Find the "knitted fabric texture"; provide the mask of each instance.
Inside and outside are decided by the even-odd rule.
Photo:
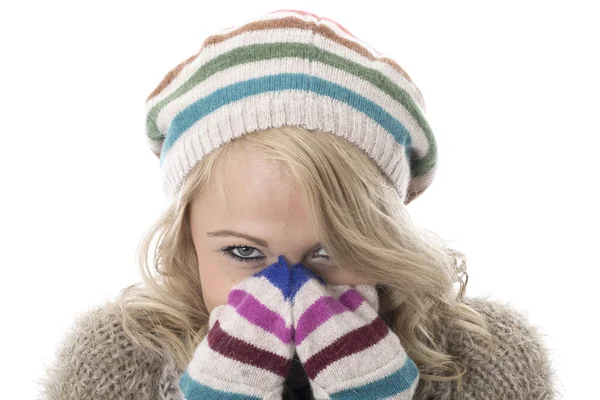
[[[43,376],[38,381],[41,400],[113,400],[117,399],[138,400],[182,400],[182,395],[177,387],[179,378],[183,372],[166,353],[166,357],[160,357],[133,342],[124,329],[121,305],[114,301],[106,301],[77,316],[66,334],[57,345],[55,356],[45,366]],[[459,396],[454,382],[431,382],[421,379],[413,399],[418,400],[479,400],[483,399],[552,400],[559,398],[558,383],[551,365],[551,352],[545,345],[543,333],[520,312],[510,305],[482,298],[465,298],[465,302],[481,314],[489,324],[498,348],[496,352],[490,354],[482,345],[482,340],[476,336],[468,335],[460,329],[448,326],[436,334],[435,339],[441,350],[456,357],[456,361],[466,366],[467,372],[464,376],[463,397]],[[290,396],[283,399],[294,399]]]
[[[294,355],[292,318],[290,269],[282,256],[278,261],[250,277],[233,286],[228,296],[228,304],[215,307],[211,313],[209,323],[210,330],[196,350],[193,358],[180,380],[180,388],[186,400],[220,399],[281,400],[285,379],[291,368],[291,362]]]
[[[328,284],[302,264],[297,264],[292,267],[292,274],[294,341],[297,353],[308,376],[315,399],[394,399],[407,400],[412,399],[418,382],[419,372],[414,362],[409,358],[398,337],[378,315],[379,301],[375,285],[362,284],[357,286]]]
[[[378,295],[374,285],[329,285],[301,263],[290,267],[281,255],[278,261],[232,287],[228,297],[228,304],[216,307],[210,315],[209,332],[200,344],[179,383],[184,399],[189,400],[216,399],[281,399],[284,381],[290,370],[295,347],[303,366],[309,377],[314,396],[320,399],[412,399],[418,382],[419,372],[413,361],[408,357],[399,340],[378,315]]]
[[[187,174],[203,157],[230,140],[250,132],[284,126],[296,126],[327,132],[345,138],[366,152],[392,183],[405,203],[409,203],[430,186],[437,168],[437,146],[431,129],[425,117],[425,104],[422,94],[406,72],[393,60],[381,54],[336,22],[307,12],[292,10],[280,10],[257,17],[242,25],[224,29],[205,39],[199,51],[179,64],[167,74],[146,100],[146,140],[153,153],[159,158],[165,196],[169,199],[175,198]]]

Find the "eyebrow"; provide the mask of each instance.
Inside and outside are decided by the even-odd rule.
[[[246,239],[255,243],[262,247],[269,248],[268,243],[264,239],[258,238],[242,233],[234,231],[227,229],[211,232],[206,232],[207,236],[220,237],[238,237]]]

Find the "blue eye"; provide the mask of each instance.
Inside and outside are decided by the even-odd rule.
[[[235,259],[239,261],[246,262],[252,262],[265,259],[267,257],[263,256],[249,257],[255,251],[260,253],[259,250],[253,247],[241,245],[236,245],[232,246],[229,246],[223,249],[222,250],[224,254]],[[329,259],[329,256],[325,255],[319,255],[315,257],[317,258]],[[317,250],[324,250],[324,248],[322,247]],[[315,255],[318,251],[314,253]],[[238,254],[234,253],[237,252]]]
[[[258,250],[252,247],[240,245],[233,245],[235,246],[230,246],[223,249],[222,250],[226,255],[240,261],[246,262],[250,262],[266,258],[264,256],[260,257],[249,257],[249,255],[244,255],[243,253],[247,253],[249,249],[251,255],[255,249],[257,252]],[[237,255],[232,251],[237,251],[241,249],[242,253],[241,255]]]

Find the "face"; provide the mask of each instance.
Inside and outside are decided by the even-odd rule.
[[[191,205],[190,214],[193,241],[197,255],[204,300],[209,312],[218,305],[226,304],[232,286],[276,262],[279,255],[283,255],[290,266],[301,262],[331,284],[343,284],[356,285],[365,282],[345,269],[334,265],[309,223],[299,189],[275,161],[262,159],[258,150],[247,148],[242,154],[231,154],[216,175],[223,187],[223,194],[214,185],[195,198]]]

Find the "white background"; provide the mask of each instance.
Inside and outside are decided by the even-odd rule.
[[[38,392],[35,383],[75,314],[116,295],[124,287],[139,280],[133,252],[142,236],[167,204],[161,192],[158,160],[144,144],[144,100],[170,69],[197,51],[206,35],[276,9],[295,8],[332,18],[405,68],[424,94],[428,118],[439,145],[439,171],[431,187],[409,207],[414,222],[440,234],[468,256],[468,296],[487,295],[509,302],[529,316],[545,336],[565,399],[594,398],[595,366],[600,355],[597,344],[599,215],[598,204],[600,78],[598,11],[593,1],[532,2],[430,1],[409,2],[255,1],[171,2],[23,2],[1,10],[1,170],[0,223],[2,270],[2,327],[1,354],[2,398],[34,398]]]

